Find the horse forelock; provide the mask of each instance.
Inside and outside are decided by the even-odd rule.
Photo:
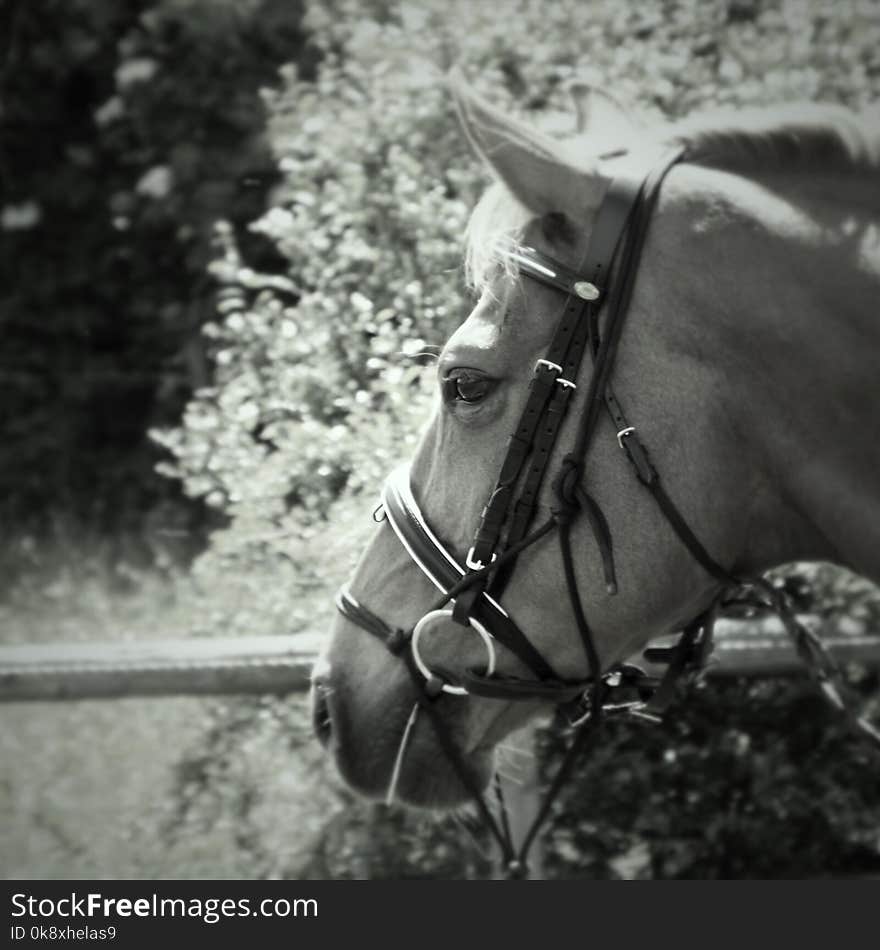
[[[467,227],[464,262],[466,283],[477,293],[481,293],[491,285],[499,275],[503,274],[513,279],[515,275],[515,267],[503,252],[520,242],[527,226],[534,216],[514,198],[502,183],[496,181],[486,191],[473,211]]]

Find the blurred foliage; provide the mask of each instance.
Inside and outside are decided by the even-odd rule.
[[[802,679],[785,682],[744,680],[706,682],[685,691],[660,728],[615,721],[573,778],[555,809],[545,846],[547,875],[554,877],[651,878],[789,878],[876,875],[880,870],[880,788],[877,780],[878,756],[875,749],[852,733],[842,718],[832,712],[813,683]],[[878,722],[880,677],[853,669],[849,685],[871,719]],[[553,773],[567,739],[560,728],[542,735],[542,757],[547,773]],[[880,620],[880,602],[874,591],[873,630]]]
[[[239,231],[250,256],[267,264],[280,261],[270,245],[242,228],[265,209],[265,197],[276,175],[257,89],[276,80],[278,64],[298,56],[305,71],[310,60],[300,25],[301,5],[295,0],[43,0],[6,0],[0,9],[0,321],[4,343],[0,377],[4,453],[0,465],[0,512],[5,524],[47,530],[46,513],[59,511],[111,532],[136,525],[157,501],[176,497],[174,484],[157,478],[153,469],[160,453],[145,435],[150,425],[175,423],[188,397],[211,376],[199,329],[214,306],[214,288],[206,272],[213,221],[223,215]]]

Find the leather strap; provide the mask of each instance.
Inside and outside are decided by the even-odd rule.
[[[500,545],[505,523],[507,527],[506,544],[515,544],[524,537],[535,515],[541,490],[591,336],[591,324],[601,304],[617,250],[641,191],[646,169],[652,167],[656,157],[649,160],[643,158],[637,167],[623,167],[612,180],[596,217],[585,261],[580,274],[529,247],[507,252],[508,258],[518,264],[520,272],[567,293],[564,309],[545,358],[536,365],[529,395],[518,425],[509,442],[507,454],[494,490],[485,509],[472,546],[472,560],[480,565],[489,563]],[[493,596],[500,597],[512,577],[516,562],[511,561],[493,577],[490,588]],[[598,296],[590,301],[577,296],[576,285],[585,281],[592,283]],[[547,381],[559,387],[553,398],[547,399]],[[522,475],[518,499],[513,503],[513,488]]]
[[[669,154],[640,154],[636,156],[627,153],[621,157],[624,161],[617,160],[615,172],[604,197],[594,223],[586,256],[580,269],[585,279],[591,282],[604,294],[612,276],[612,268],[621,239],[626,232],[631,215],[641,193],[643,184],[650,173],[658,167],[668,167]]]

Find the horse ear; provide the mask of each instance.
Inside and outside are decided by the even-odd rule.
[[[578,134],[587,137],[612,142],[618,147],[625,147],[643,134],[645,124],[643,119],[629,103],[622,102],[599,85],[582,79],[573,79],[566,84],[566,88],[571,97],[576,113],[576,126]]]
[[[486,162],[497,177],[504,183],[515,198],[537,217],[561,213],[577,222],[598,206],[606,186],[591,167],[581,167],[568,155],[562,144],[498,110],[469,88],[460,73],[454,72],[449,75],[449,84],[463,129],[476,154]]]

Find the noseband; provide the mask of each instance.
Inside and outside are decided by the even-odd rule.
[[[425,710],[441,747],[499,845],[510,876],[525,876],[528,851],[576,760],[607,715],[620,712],[654,720],[671,701],[677,681],[685,673],[699,668],[710,646],[716,609],[736,591],[739,600],[747,590],[751,601],[777,612],[831,703],[844,711],[858,729],[880,743],[871,726],[851,713],[831,681],[839,672],[812,632],[800,625],[782,594],[761,578],[738,579],[710,556],[666,492],[634,425],[630,424],[609,382],[650,219],[664,178],[684,154],[678,148],[649,158],[615,157],[615,173],[595,220],[586,259],[577,272],[530,247],[518,247],[505,254],[520,273],[559,291],[566,299],[547,354],[535,364],[527,400],[463,565],[433,533],[412,494],[408,466],[393,471],[382,489],[381,512],[411,558],[441,594],[412,630],[395,629],[358,602],[346,587],[338,592],[335,605],[346,618],[378,638],[405,663],[419,694],[395,763],[392,793],[417,712]],[[648,657],[668,665],[659,681],[627,663],[603,673],[577,585],[571,546],[571,523],[582,515],[591,528],[600,551],[607,594],[618,592],[611,536],[602,510],[582,485],[583,469],[603,406],[612,421],[620,446],[640,483],[649,491],[669,525],[697,562],[721,585],[722,594],[685,628],[676,646]],[[541,807],[518,850],[514,845],[506,821],[497,822],[436,707],[443,694],[548,702],[559,707],[578,730]],[[556,531],[569,602],[588,665],[588,677],[574,681],[561,678],[500,604],[521,551]],[[420,640],[433,621],[451,619],[477,633],[488,650],[486,667],[457,674],[429,669],[422,656]],[[593,366],[571,450],[563,458],[551,482],[554,500],[549,520],[534,527],[538,498],[547,477],[559,433],[587,353]],[[513,653],[534,678],[505,677],[495,670],[495,642]]]

